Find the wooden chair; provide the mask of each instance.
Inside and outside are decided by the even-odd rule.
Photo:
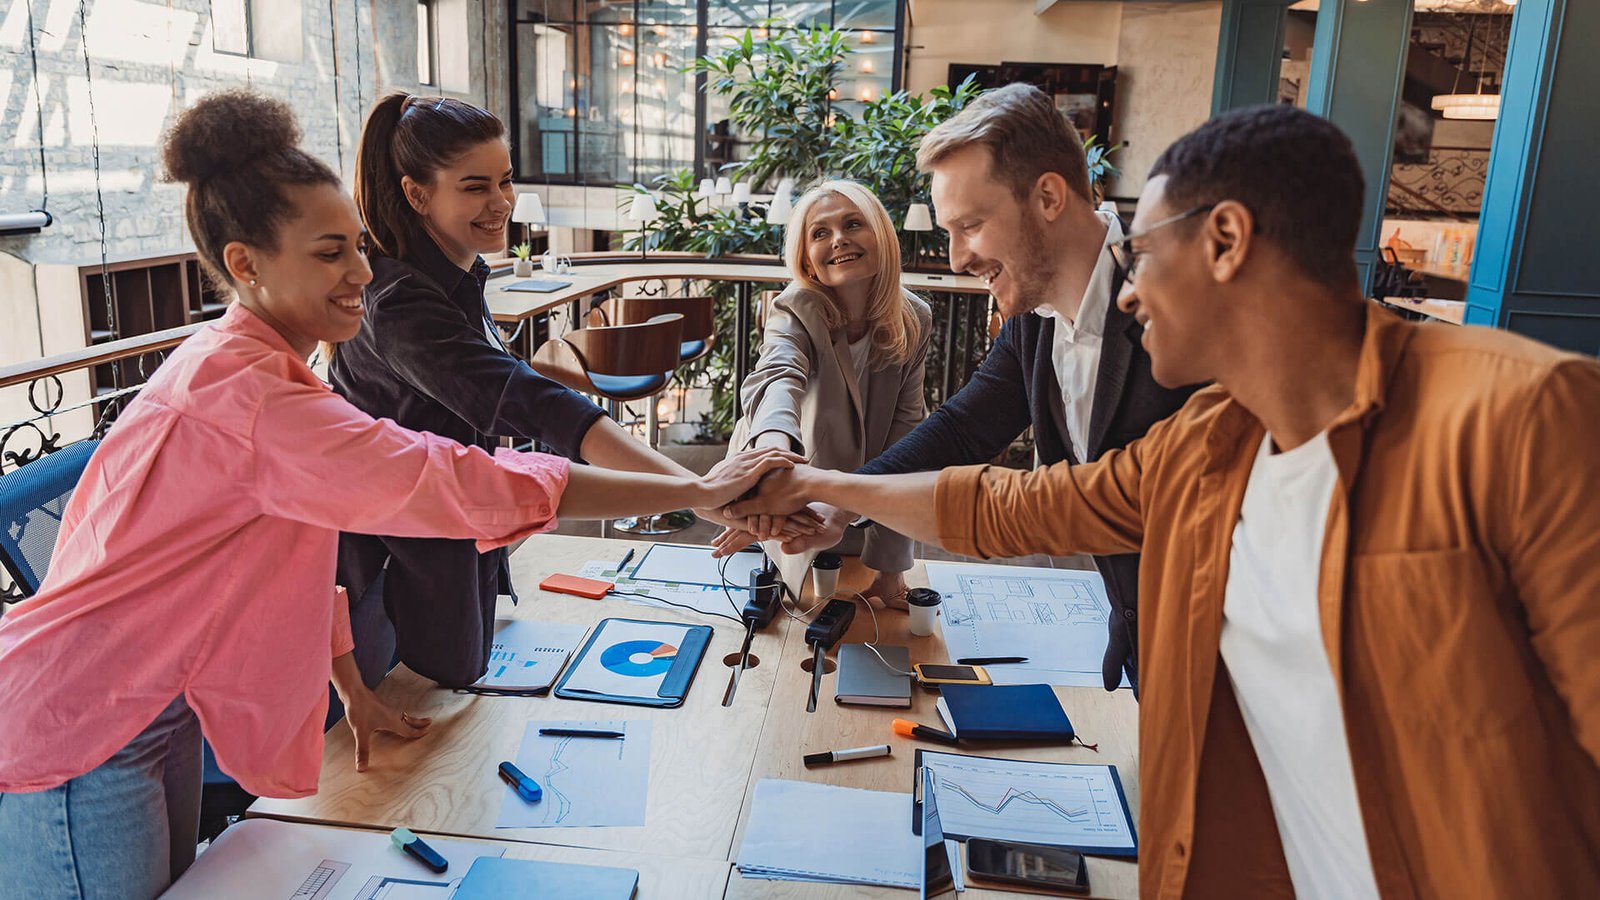
[[[636,324],[583,328],[546,342],[534,354],[529,363],[536,371],[572,389],[606,399],[616,416],[622,403],[652,396],[663,390],[678,365],[681,351],[683,315],[667,313]]]
[[[683,316],[683,329],[679,362],[684,365],[708,354],[715,340],[715,298],[708,296],[687,297],[642,297],[622,298],[618,303],[617,324],[632,324],[648,321],[658,315],[676,313]]]
[[[538,372],[574,390],[603,398],[612,417],[621,420],[623,403],[648,398],[646,419],[650,446],[656,446],[655,397],[665,389],[680,363],[682,351],[684,315],[673,312],[653,316],[635,324],[583,328],[544,343],[534,354],[529,364]],[[626,533],[650,535],[674,533],[696,522],[693,512],[681,510],[670,513],[617,520],[611,525]]]

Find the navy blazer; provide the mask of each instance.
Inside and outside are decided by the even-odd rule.
[[[480,257],[467,272],[450,262],[432,241],[420,236],[419,245],[404,259],[373,257],[373,279],[364,292],[365,314],[357,336],[338,347],[329,366],[333,388],[361,410],[417,431],[427,431],[491,453],[501,437],[537,440],[554,452],[576,459],[584,435],[603,411],[585,397],[541,376],[510,352],[493,332],[482,290],[489,270]],[[446,686],[468,685],[483,675],[492,646],[495,597],[511,590],[504,549],[478,555],[473,541],[346,534],[340,538],[338,577],[356,606],[383,573],[382,602],[394,629],[395,652],[413,670]],[[382,621],[356,615],[352,620],[360,660],[369,662],[361,647]]]
[[[990,462],[1031,425],[1034,430],[1035,446],[1041,465],[1073,461],[1060,387],[1052,357],[1054,319],[1029,312],[1006,321],[984,361],[965,386],[935,410],[920,426],[857,471],[864,474],[906,473]],[[1120,310],[1115,301],[1123,283],[1119,273],[1113,277],[1086,445],[1088,462],[1143,436],[1150,427],[1179,409],[1198,386],[1170,390],[1154,382],[1148,356],[1140,343],[1142,328],[1132,316]],[[1125,669],[1131,684],[1137,685],[1137,637],[1138,553],[1093,558],[1105,581],[1112,608],[1103,672],[1106,690],[1115,690]]]

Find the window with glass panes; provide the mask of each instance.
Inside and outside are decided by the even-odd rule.
[[[851,110],[899,87],[899,51],[903,0],[511,0],[512,138],[517,178],[526,181],[598,185],[648,181],[658,175],[687,168],[700,175],[713,174],[721,164],[738,159],[743,138],[727,119],[726,104],[717,96],[707,96],[698,77],[684,71],[696,57],[720,48],[770,17],[805,26],[828,25],[849,30],[853,51],[848,72],[840,81],[838,105]]]

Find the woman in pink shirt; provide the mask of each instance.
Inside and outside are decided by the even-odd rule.
[[[92,458],[64,515],[50,571],[38,593],[0,619],[0,855],[5,859],[0,898],[153,898],[192,862],[198,813],[200,734],[209,738],[222,768],[252,794],[303,797],[317,788],[331,655],[342,657],[339,683],[359,738],[373,726],[416,734],[427,723],[384,710],[352,677],[347,609],[332,588],[338,530],[475,539],[484,550],[554,527],[556,515],[593,518],[722,505],[794,458],[780,453],[753,454],[725,464],[701,480],[572,466],[556,456],[484,451],[373,419],[332,393],[304,364],[316,342],[348,340],[361,322],[361,287],[371,279],[357,210],[326,165],[297,148],[298,130],[287,105],[244,91],[211,94],[178,118],[162,151],[169,177],[189,185],[185,214],[200,256],[214,278],[239,294],[223,318],[181,344],[130,405]]]

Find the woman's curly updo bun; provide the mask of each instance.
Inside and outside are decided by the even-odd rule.
[[[234,89],[210,93],[178,117],[163,139],[162,156],[167,180],[187,184],[186,219],[201,259],[218,285],[233,285],[222,259],[222,249],[235,240],[270,252],[277,248],[277,231],[295,212],[283,189],[290,185],[340,184],[339,179],[326,164],[297,147],[301,134],[289,104],[248,90]]]

